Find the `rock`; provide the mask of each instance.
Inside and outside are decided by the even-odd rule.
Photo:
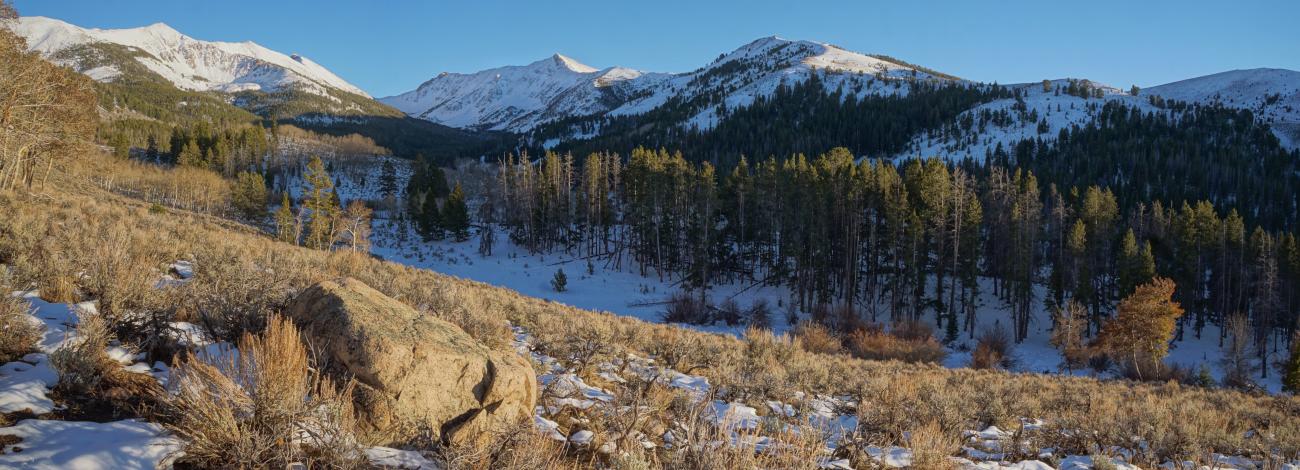
[[[349,278],[338,281],[323,281],[304,291],[291,302],[286,312],[305,333],[320,356],[329,362],[326,369],[353,377],[358,383],[353,395],[362,417],[360,424],[383,444],[394,444],[425,436],[455,444],[479,443],[491,432],[530,418],[538,396],[537,379],[528,361],[512,351],[493,351],[451,323],[418,312],[356,280]]]

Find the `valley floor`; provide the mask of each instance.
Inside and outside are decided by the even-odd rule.
[[[604,311],[652,322],[661,322],[669,298],[680,289],[680,280],[667,275],[661,279],[653,270],[642,276],[632,261],[624,260],[621,269],[603,257],[588,259],[560,252],[534,254],[512,242],[499,230],[498,240],[490,256],[480,255],[476,238],[461,242],[450,240],[425,241],[410,229],[392,220],[376,220],[371,253],[395,262],[511,289],[527,296],[545,299],[588,310]],[[1062,366],[1063,357],[1050,343],[1051,315],[1041,304],[1047,293],[1043,285],[1035,289],[1035,305],[1028,338],[1015,346],[1013,370],[1023,372],[1089,374],[1087,370],[1066,371]],[[1009,331],[1012,324],[1010,308],[994,295],[990,279],[983,279],[974,335],[964,331],[955,342],[947,345],[948,354],[942,365],[953,368],[968,367],[978,334],[990,329],[1002,328]],[[772,329],[776,334],[792,331],[787,312],[792,296],[788,288],[747,282],[716,285],[708,290],[709,300],[719,303],[731,298],[743,308],[764,300],[772,309]],[[1189,329],[1182,340],[1171,342],[1168,361],[1197,373],[1204,365],[1216,380],[1224,378],[1218,326],[1206,325],[1198,339]],[[742,325],[684,325],[705,332],[741,335],[746,327]],[[1256,384],[1272,393],[1281,392],[1281,377],[1271,368],[1267,377],[1254,376]],[[563,270],[568,280],[565,292],[556,291],[550,284],[557,270]],[[878,320],[888,323],[888,313],[882,308]],[[924,320],[935,326],[935,316],[926,314]],[[797,312],[798,318],[808,318],[808,312]]]

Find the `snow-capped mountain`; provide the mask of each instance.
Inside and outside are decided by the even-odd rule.
[[[1020,90],[1021,99],[1009,98],[991,101],[973,108],[957,118],[957,123],[966,120],[978,123],[977,132],[961,136],[947,135],[937,130],[915,136],[907,149],[895,156],[908,157],[942,156],[953,159],[972,158],[978,160],[1000,145],[1007,150],[1021,140],[1035,138],[1048,142],[1054,141],[1061,130],[1075,125],[1085,126],[1095,119],[1104,103],[1114,101],[1147,113],[1157,112],[1174,113],[1151,104],[1150,96],[1192,103],[1213,104],[1251,110],[1259,121],[1268,124],[1284,149],[1300,149],[1300,72],[1281,69],[1253,69],[1231,71],[1184,80],[1140,90],[1137,96],[1116,88],[1084,80],[1079,82],[1102,91],[1102,96],[1081,97],[1059,92],[1069,80],[1053,80],[1046,91],[1040,82],[1008,85],[1008,89]],[[993,122],[983,122],[980,117],[1002,112],[1008,118]]]
[[[527,65],[501,67],[470,74],[442,73],[409,92],[379,100],[414,117],[455,127],[475,129],[522,131],[530,129],[542,122],[575,115],[585,115],[607,111],[612,105],[623,101],[630,90],[626,85],[631,81],[646,82],[660,79],[663,74],[648,74],[627,68],[613,67],[599,70],[557,53],[551,57]]]
[[[1282,69],[1260,68],[1258,69],[1236,70],[1188,79],[1154,87],[1143,92],[1173,100],[1204,103],[1217,103],[1227,106],[1252,110],[1260,121],[1269,123],[1285,147],[1292,148],[1300,147],[1300,72]]]
[[[906,87],[886,86],[888,80],[950,80],[954,78],[882,56],[866,56],[827,44],[770,37],[756,40],[695,71],[680,74],[650,73],[619,67],[596,69],[559,54],[524,66],[507,66],[469,74],[443,73],[407,93],[379,100],[412,116],[455,127],[526,132],[544,123],[568,117],[642,114],[675,99],[690,106],[693,117],[683,124],[706,128],[717,123],[716,105],[731,107],[751,104],[756,96],[771,94],[781,83],[792,84],[806,79],[815,71],[828,72],[827,89],[839,87],[861,94],[906,92]]]
[[[643,90],[636,97],[611,111],[611,116],[640,114],[660,106],[675,98],[691,107],[692,117],[684,124],[702,129],[712,128],[718,121],[718,108],[731,109],[752,104],[756,97],[771,95],[781,84],[792,85],[806,80],[814,73],[821,73],[827,91],[839,90],[858,95],[907,93],[908,87],[894,85],[918,80],[959,80],[954,77],[925,69],[884,56],[870,56],[845,50],[833,45],[800,40],[789,40],[773,36],[758,39],[718,58],[703,68],[687,73],[673,75],[668,79],[638,87]]]
[[[94,46],[107,44],[125,47],[134,60],[178,88],[196,91],[215,91],[229,93],[248,91],[274,92],[294,89],[328,97],[328,88],[368,97],[364,91],[342,79],[319,64],[299,55],[287,55],[250,42],[237,43],[202,41],[187,36],[162,23],[132,29],[103,29],[83,28],[55,19],[43,17],[23,17],[10,23],[10,28],[28,41],[29,48],[60,64],[70,66],[99,81],[113,81],[123,74],[122,65],[107,59],[103,50],[94,50]]]

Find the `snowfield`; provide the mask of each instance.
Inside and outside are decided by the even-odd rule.
[[[1252,110],[1259,121],[1269,123],[1285,148],[1292,149],[1300,148],[1300,72],[1282,69],[1261,68],[1229,71],[1175,82],[1150,88],[1145,92],[1174,100],[1205,103],[1218,103],[1226,106]]]

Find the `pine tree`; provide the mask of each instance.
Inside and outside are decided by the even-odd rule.
[[[177,154],[177,165],[199,168],[206,168],[207,165],[202,152],[197,142],[192,139],[187,139],[182,144],[179,154]]]
[[[1132,85],[1130,89],[1129,94],[1132,96],[1138,96],[1140,89],[1137,85]]]
[[[267,191],[264,179],[259,173],[245,171],[239,173],[233,186],[231,196],[232,204],[246,219],[257,221],[266,216]]]
[[[1292,335],[1290,356],[1285,365],[1284,375],[1282,380],[1283,390],[1295,394],[1300,395],[1300,331]]]
[[[309,218],[306,231],[306,246],[317,249],[330,249],[335,241],[335,226],[339,211],[339,207],[334,189],[334,184],[323,163],[319,157],[313,156],[308,164],[304,177],[302,193],[304,206]]]
[[[464,194],[462,187],[458,181],[444,203],[441,211],[443,227],[452,234],[456,241],[463,241],[468,240],[470,222]]]
[[[567,289],[567,276],[560,267],[555,273],[551,282],[553,289],[557,292],[565,292]]]
[[[117,133],[110,139],[109,144],[112,149],[113,156],[120,159],[126,159],[130,157],[130,143],[127,137],[124,133]]]
[[[428,194],[423,197],[424,201],[420,206],[419,212],[416,218],[417,228],[421,235],[427,240],[440,240],[444,238],[445,234],[444,221],[437,201],[432,194]]]
[[[156,138],[152,134],[148,136],[145,153],[145,160],[152,163],[159,163],[160,154]]]
[[[384,199],[391,200],[396,197],[397,187],[397,181],[396,168],[391,160],[385,159],[382,165],[380,180],[380,192]]]
[[[288,243],[299,244],[298,222],[291,203],[288,192],[282,192],[282,200],[280,206],[275,213],[276,233],[277,240]]]

